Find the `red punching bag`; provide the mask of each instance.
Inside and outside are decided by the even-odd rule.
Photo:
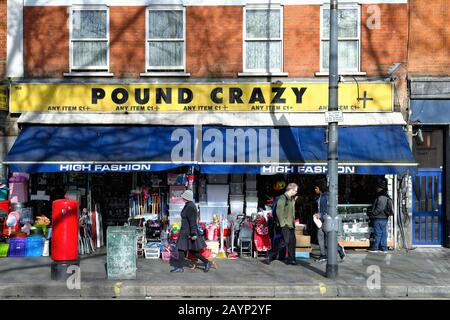
[[[79,203],[75,200],[61,199],[59,200],[55,200],[52,205],[52,237],[51,241],[52,249],[51,256],[53,261],[73,261],[78,259],[78,211]]]

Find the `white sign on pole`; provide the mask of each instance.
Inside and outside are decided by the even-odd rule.
[[[334,122],[343,122],[343,112],[341,111],[327,111],[329,112],[325,112],[325,119],[327,123]]]

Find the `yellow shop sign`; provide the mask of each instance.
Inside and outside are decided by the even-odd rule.
[[[21,83],[11,85],[11,106],[10,111],[14,113],[29,112],[53,112],[57,113],[66,112],[166,112],[170,111],[203,112],[325,112],[328,108],[328,83],[294,83],[272,84],[268,83],[256,84],[241,83],[175,84],[37,84]],[[390,112],[393,108],[392,84],[383,83],[363,83],[358,84],[344,83],[339,85],[339,109],[345,112],[368,112],[381,111]]]

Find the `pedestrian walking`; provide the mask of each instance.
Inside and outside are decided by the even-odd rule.
[[[285,264],[297,265],[295,258],[296,237],[295,236],[295,196],[298,191],[298,185],[294,183],[290,183],[286,188],[285,193],[279,197],[274,205],[274,209],[272,213],[274,218],[275,230],[275,234],[282,234],[281,243],[273,241],[272,250],[269,251],[264,263],[269,264],[276,259],[279,252],[283,252],[284,254],[286,247],[288,252],[288,258]],[[285,249],[280,251],[280,248]]]
[[[368,252],[380,252],[386,253],[388,252],[387,239],[387,229],[388,219],[390,215],[393,215],[392,201],[387,194],[387,184],[385,179],[378,181],[375,188],[376,193],[376,197],[372,206],[372,210],[369,215],[373,226],[374,232],[374,240]]]
[[[193,197],[193,192],[190,190],[186,190],[181,196],[185,203],[185,205],[181,213],[181,225],[179,235],[177,242],[178,259],[175,263],[175,267],[169,272],[176,272],[174,273],[184,272],[185,256],[185,252],[189,250],[190,254],[191,254],[204,263],[204,272],[208,272],[212,264],[198,252],[207,246],[203,236],[199,235],[197,224],[198,213]]]
[[[318,196],[317,203],[317,213],[313,215],[316,221],[321,221],[316,224],[318,228],[317,234],[317,238],[319,243],[320,251],[320,257],[315,261],[322,262],[327,260],[327,234],[323,228],[324,217],[328,214],[328,202],[329,194],[326,181],[322,179],[316,181],[314,185],[314,190]],[[345,257],[345,252],[344,247],[338,244],[338,254],[343,261]]]

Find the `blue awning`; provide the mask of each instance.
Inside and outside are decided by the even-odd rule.
[[[180,166],[193,164],[193,161],[171,161],[171,151],[178,141],[170,141],[173,128],[161,127],[103,126],[95,127],[91,126],[28,126],[23,129],[5,159],[5,163],[9,164],[12,172],[126,172],[159,171],[171,169]],[[193,133],[193,127],[181,128],[187,132]]]
[[[327,157],[326,130],[322,127],[243,127],[237,128],[214,126],[194,127],[100,126],[30,126],[24,128],[6,158],[6,162],[14,172],[134,172],[167,170],[180,166],[195,166],[203,173],[243,173],[272,174],[279,173],[322,174],[327,172]],[[416,164],[401,126],[366,126],[362,127],[339,127],[339,173],[354,174],[388,174],[415,173]]]
[[[411,108],[411,113],[410,122],[420,124],[439,124],[446,125],[450,124],[450,100],[411,100],[410,106]]]
[[[203,161],[199,163],[200,170],[205,173],[243,173],[266,174],[287,173],[310,174],[323,174],[327,172],[327,158],[326,129],[322,127],[288,127],[267,129],[262,127],[246,129],[247,138],[251,136],[248,130],[255,130],[252,136],[258,136],[258,143],[249,144],[245,146],[245,154],[237,150],[236,141],[225,139],[227,146],[220,150],[222,161],[208,161],[210,145],[203,149]],[[404,173],[415,174],[417,164],[412,154],[404,132],[402,126],[357,126],[353,127],[339,127],[338,149],[339,173],[344,174],[400,174]],[[228,128],[212,128],[217,132],[216,137],[226,137]],[[227,159],[225,152],[234,148],[234,159]],[[212,136],[207,132],[212,129],[207,127],[203,129],[203,138]],[[274,151],[279,153],[274,156]],[[278,135],[278,139],[272,136]]]

